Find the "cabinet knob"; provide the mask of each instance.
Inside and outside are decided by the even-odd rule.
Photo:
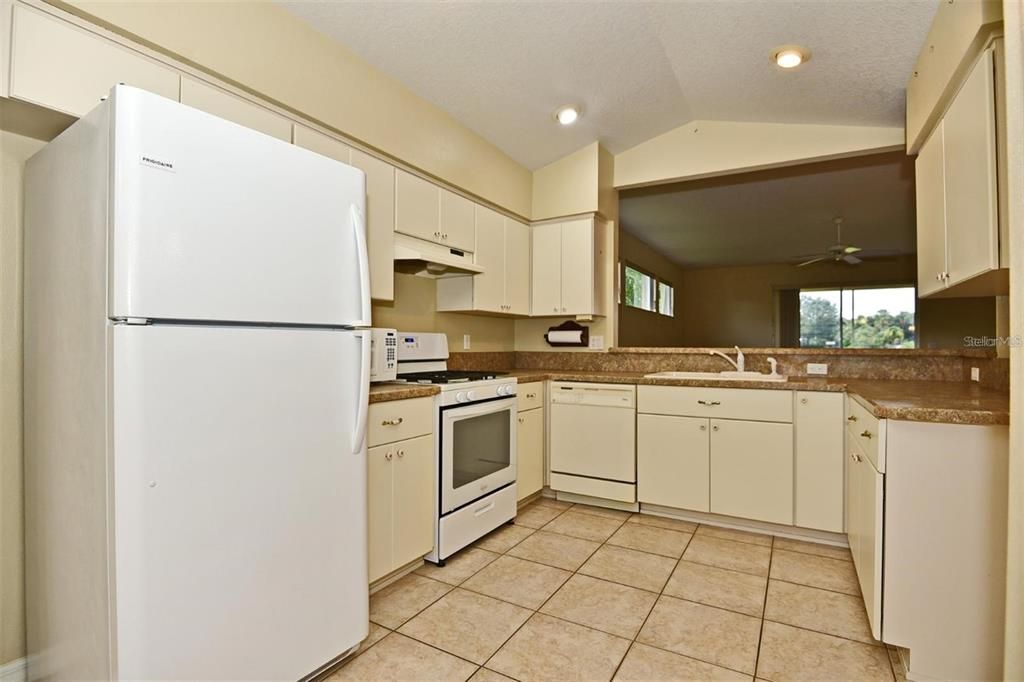
[[[554,312],[558,312],[559,311],[558,307],[554,307]]]
[[[390,418],[382,420],[382,426],[396,426],[402,424],[404,420],[401,416],[397,418]]]
[[[699,427],[701,431],[705,431],[707,430],[707,426],[703,424]]]
[[[560,310],[562,310],[562,312],[566,312],[567,310],[568,309],[564,307]]]
[[[385,458],[387,461],[391,461],[393,458],[393,453],[389,452],[385,454]]]
[[[850,454],[851,460],[858,463],[862,461],[862,458],[858,454],[851,452]]]
[[[714,425],[712,428],[712,430],[716,432],[719,431],[719,427],[718,425]]]
[[[800,399],[801,404],[806,404],[808,403],[808,399],[805,397]]]
[[[850,415],[847,417],[847,421],[852,422],[857,422],[858,420],[856,416],[857,415]]]
[[[518,423],[523,424],[524,422],[524,418],[520,417],[518,417]]]
[[[859,434],[864,438],[868,439],[872,438],[872,435],[870,431],[866,430]]]
[[[403,458],[405,454],[404,450],[399,450],[397,453],[397,454],[399,458]]]

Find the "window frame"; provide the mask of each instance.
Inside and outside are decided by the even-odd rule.
[[[862,347],[845,346],[843,333],[844,319],[843,301],[845,292],[852,292],[877,289],[911,289],[914,293],[913,321],[914,333],[914,346],[910,348],[891,348],[884,346],[867,347],[862,349],[891,350],[909,350],[920,349],[918,324],[919,304],[918,289],[916,283],[900,282],[898,283],[870,283],[859,285],[838,284],[834,285],[823,284],[810,287],[796,287],[798,297],[804,293],[836,291],[839,295],[840,305],[838,309],[839,323],[839,342],[838,349],[858,349]],[[799,348],[813,349],[818,348],[830,348],[826,346],[806,346],[800,345]],[[798,314],[802,311],[798,308]]]
[[[620,260],[620,276],[621,284],[619,288],[620,303],[629,308],[670,318],[675,318],[675,286],[669,281],[659,277],[647,269],[640,267],[628,260]],[[639,273],[651,280],[652,300],[652,308],[646,308],[634,305],[627,300],[626,293],[626,272],[627,268]],[[661,313],[661,285],[667,285],[671,290],[671,305],[672,309],[670,313]]]

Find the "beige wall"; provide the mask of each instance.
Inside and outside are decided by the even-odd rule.
[[[23,528],[21,400],[21,338],[22,236],[21,221],[22,169],[25,160],[43,146],[42,142],[0,130],[0,665],[24,655]]]
[[[715,121],[692,121],[692,122],[651,139],[615,156],[615,187],[622,189],[627,187],[660,184],[686,179],[693,179],[903,149],[904,139],[903,128]]]
[[[596,212],[599,205],[599,144],[595,142],[581,149],[533,172],[533,220],[542,220],[578,214]]]
[[[447,334],[450,352],[463,351],[463,334],[471,334],[471,351],[513,351],[515,341],[515,323],[512,319],[455,313],[436,312],[436,280],[407,274],[395,274],[395,305],[385,304],[374,305],[372,311],[372,324],[378,327],[394,328],[403,331],[416,331],[443,332]]]
[[[805,268],[797,268],[791,265],[773,265],[685,270],[681,286],[676,289],[676,311],[684,321],[683,346],[716,347],[738,345],[745,347],[769,347],[777,345],[775,290],[787,288],[863,284],[913,284],[916,280],[915,259],[907,257],[893,260],[866,261],[855,267],[824,264]],[[918,324],[920,331],[920,342],[923,347],[960,347],[964,335],[993,335],[995,331],[995,299],[967,299],[922,300],[919,304]]]
[[[497,148],[447,114],[280,7],[270,2],[189,2],[178,0],[151,0],[147,2],[95,2],[88,0],[51,1],[59,6],[224,79],[320,123],[521,216],[531,217],[531,173]]]
[[[678,347],[684,345],[685,327],[684,317],[679,312],[677,299],[677,316],[671,317],[619,304],[619,333],[617,346],[651,346]],[[623,230],[619,236],[620,243],[619,258],[622,263],[633,265],[652,274],[675,287],[677,298],[685,274],[682,268],[636,237]]]

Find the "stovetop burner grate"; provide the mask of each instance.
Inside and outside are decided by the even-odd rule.
[[[398,375],[397,380],[410,383],[433,384],[466,383],[465,382],[495,379],[503,374],[498,372],[464,371],[445,370],[447,371],[421,372]]]

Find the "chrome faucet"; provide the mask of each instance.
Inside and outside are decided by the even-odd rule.
[[[737,354],[737,357],[735,361],[727,355],[719,351],[715,350],[709,351],[709,355],[717,355],[723,358],[733,365],[736,370],[740,372],[744,372],[745,362],[745,358],[743,353],[738,346],[734,346]]]

